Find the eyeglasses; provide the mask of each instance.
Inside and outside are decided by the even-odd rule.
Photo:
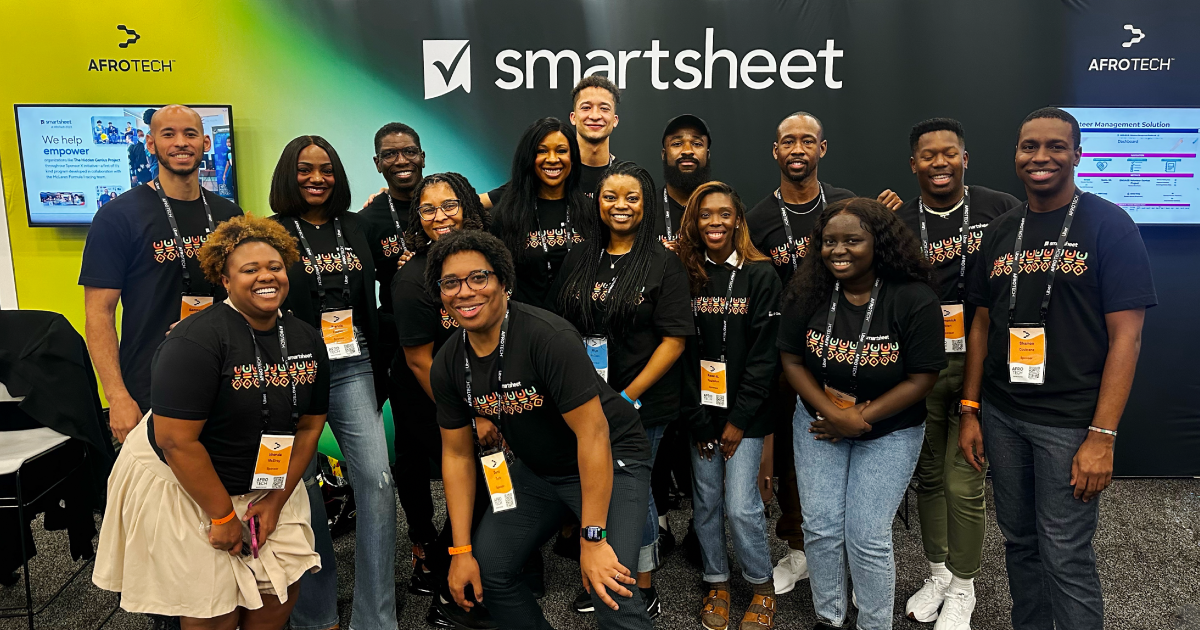
[[[466,278],[449,277],[443,278],[437,281],[440,290],[443,295],[453,297],[459,294],[464,283],[473,290],[480,291],[488,286],[489,279],[495,272],[491,270],[477,270],[469,273]]]
[[[381,163],[388,164],[393,163],[402,153],[407,160],[412,161],[420,157],[422,151],[417,147],[410,146],[399,149],[388,149],[379,153],[378,157]]]
[[[439,205],[424,204],[418,207],[418,211],[424,221],[433,221],[439,208],[448,218],[457,215],[461,206],[460,200],[456,199],[447,199]]]

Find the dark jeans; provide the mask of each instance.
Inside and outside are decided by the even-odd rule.
[[[485,604],[500,628],[518,630],[551,628],[525,581],[520,578],[527,557],[538,550],[539,544],[558,530],[567,511],[580,517],[582,502],[581,480],[578,475],[555,477],[538,475],[518,461],[511,469],[517,508],[496,514],[488,509],[474,536],[474,554],[480,567]],[[612,492],[606,526],[608,543],[613,549],[620,563],[632,572],[636,570],[643,527],[646,518],[651,466],[647,461],[615,460]],[[601,602],[593,592],[593,599],[600,629],[650,630],[652,626],[638,587],[628,585],[633,597],[626,598],[610,593],[620,607],[616,612]]]
[[[1056,428],[1026,422],[1002,412],[984,402],[982,413],[984,449],[991,468],[998,525],[1005,538],[1006,562],[1010,592],[1013,600],[1012,621],[1013,630],[1101,630],[1103,626],[1103,601],[1092,541],[1098,521],[1099,498],[1087,502],[1074,498],[1070,482],[1073,457],[1088,434],[1088,429]]]

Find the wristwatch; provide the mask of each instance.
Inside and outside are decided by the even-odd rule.
[[[958,411],[960,415],[967,413],[973,413],[978,415],[981,407],[980,403],[973,401],[964,399],[960,401]]]
[[[580,528],[580,534],[582,539],[591,542],[600,542],[606,539],[606,529],[598,526],[588,526]]]

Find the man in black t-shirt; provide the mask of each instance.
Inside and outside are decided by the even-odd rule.
[[[682,224],[683,214],[688,200],[697,187],[711,180],[710,155],[711,135],[705,120],[690,114],[683,114],[670,119],[663,131],[661,156],[665,185],[655,201],[657,208],[654,219],[660,241],[671,251],[675,251],[675,242]]]
[[[995,219],[986,231],[969,284],[968,302],[977,309],[968,339],[959,441],[966,462],[979,470],[991,466],[997,521],[1006,541],[1007,570],[1013,603],[1012,626],[1018,630],[1047,628],[1100,630],[1103,626],[1103,601],[1092,541],[1098,521],[1099,494],[1111,483],[1114,441],[1134,377],[1146,309],[1157,302],[1147,254],[1136,223],[1120,207],[1075,187],[1074,171],[1081,158],[1080,129],[1073,115],[1056,108],[1043,108],[1028,115],[1020,127],[1015,159],[1016,170],[1025,187],[1028,203]]]
[[[94,217],[83,252],[79,284],[84,286],[87,345],[110,406],[110,424],[114,434],[121,442],[150,407],[150,378],[153,353],[176,321],[224,299],[224,290],[206,282],[194,257],[216,224],[244,213],[233,203],[200,187],[197,168],[211,144],[197,112],[182,105],[170,105],[154,112],[145,148],[158,159],[160,189],[153,183],[137,186],[104,205]],[[119,300],[123,304],[122,331],[119,346],[114,313]]]
[[[934,265],[944,322],[945,348],[949,362],[926,400],[926,434],[917,467],[919,513],[925,553],[933,575],[907,602],[905,614],[919,622],[932,622],[941,606],[941,618],[958,618],[968,625],[974,606],[973,578],[980,572],[985,522],[984,473],[967,466],[958,449],[958,404],[961,397],[963,369],[970,313],[964,312],[965,282],[972,270],[981,263],[977,253],[988,222],[1020,204],[1014,196],[976,185],[967,188],[962,181],[969,162],[962,125],[954,119],[936,118],[920,122],[910,131],[910,166],[917,179],[921,194],[903,205],[895,214],[919,237],[924,253]]]
[[[619,120],[616,109],[620,101],[620,91],[612,81],[601,75],[590,75],[580,80],[572,90],[572,111],[569,116],[570,123],[575,126],[581,157],[580,189],[589,196],[594,196],[604,170],[616,159],[610,152],[610,137],[617,127]]]
[[[376,132],[374,140],[375,152],[373,159],[377,171],[383,175],[387,185],[386,192],[376,195],[358,214],[372,254],[379,286],[381,329],[394,332],[395,327],[392,318],[391,282],[396,273],[401,255],[409,250],[402,234],[408,227],[412,191],[422,179],[425,156],[418,133],[409,126],[397,121],[385,125]],[[394,335],[383,340],[395,342]]]

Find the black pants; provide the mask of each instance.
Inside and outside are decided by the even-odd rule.
[[[558,529],[567,511],[580,517],[582,502],[581,480],[578,475],[555,477],[538,475],[519,462],[511,468],[517,508],[495,514],[489,507],[474,537],[474,554],[480,566],[486,606],[501,629],[551,629],[531,591],[520,576],[527,557],[538,549],[540,543]],[[636,570],[649,497],[650,463],[644,461],[616,460],[613,465],[614,476],[607,522],[607,540],[621,564],[632,572]],[[650,630],[652,626],[638,587],[629,585],[632,596],[628,598],[609,593],[620,609],[613,611],[592,594],[600,629]]]
[[[436,422],[436,407],[420,387],[404,362],[401,355],[392,368],[391,389],[392,410],[395,427],[394,445],[397,459],[393,469],[399,501],[406,517],[410,542],[426,547],[435,541],[438,534],[433,524],[434,510],[430,484],[433,470],[440,470],[442,450],[440,430]],[[419,396],[402,392],[420,392]]]

